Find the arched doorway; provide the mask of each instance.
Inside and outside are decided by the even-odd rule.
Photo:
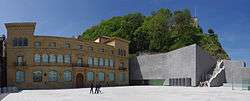
[[[78,88],[82,88],[83,86],[83,75],[80,73],[78,73],[76,77],[76,87]]]

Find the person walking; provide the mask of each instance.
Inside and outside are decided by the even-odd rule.
[[[90,88],[90,94],[91,94],[95,93],[93,91],[94,86],[93,83],[91,83]]]
[[[102,93],[100,89],[101,89],[101,84],[99,84],[98,87],[98,94],[101,93]]]
[[[98,84],[96,84],[95,87],[95,94],[98,94]]]

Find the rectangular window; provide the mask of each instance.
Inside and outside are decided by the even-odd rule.
[[[103,66],[104,65],[103,58],[99,58],[99,66]]]
[[[77,45],[77,49],[80,50],[84,49],[83,48],[83,45]]]
[[[59,63],[63,63],[63,55],[58,55],[57,58],[57,62]]]
[[[65,46],[65,48],[70,48],[70,44],[68,43],[66,43]]]
[[[41,46],[41,42],[35,42],[34,44],[35,48],[40,48]]]
[[[103,47],[102,49],[101,47],[100,52],[104,52],[105,51]]]
[[[33,82],[42,82],[42,71],[36,71],[34,72],[33,73]]]
[[[83,66],[82,62],[82,58],[78,58],[77,61],[77,66],[82,67]]]
[[[44,63],[48,63],[49,61],[49,56],[47,54],[43,54],[42,59]]]
[[[56,42],[52,42],[50,43],[49,44],[50,49],[51,48],[55,48],[56,46]]]
[[[88,57],[88,64],[89,66],[93,66],[93,58],[92,57]]]
[[[105,59],[105,66],[108,67],[109,65],[109,59]]]
[[[98,58],[94,58],[94,64],[95,66],[99,66],[99,59]]]
[[[71,62],[71,56],[69,55],[64,55],[64,63],[70,64]]]
[[[49,62],[51,63],[55,63],[56,61],[56,55],[52,54],[50,55],[49,56]]]
[[[113,64],[114,64],[112,59],[109,60],[110,64],[109,62],[111,68],[112,66],[113,68]]]

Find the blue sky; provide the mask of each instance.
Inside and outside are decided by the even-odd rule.
[[[160,8],[168,8],[172,10],[178,10],[186,8],[191,10],[194,16],[195,7],[197,10],[197,17],[199,18],[199,22],[205,32],[209,28],[213,28],[218,35],[223,47],[233,60],[243,60],[250,64],[250,0],[0,0],[0,34],[6,33],[4,23],[9,22],[14,22],[33,21],[37,22],[35,34],[38,35],[50,35],[63,36],[70,37],[81,33],[88,28],[99,23],[101,21],[112,17],[113,16],[125,15],[129,13],[140,12],[148,16],[152,11],[157,10]]]

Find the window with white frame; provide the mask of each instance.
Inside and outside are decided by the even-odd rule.
[[[63,63],[63,55],[57,55],[57,62],[59,63]]]
[[[35,54],[34,59],[35,63],[40,63],[41,61],[41,55],[39,54]]]
[[[92,57],[88,57],[88,64],[89,66],[93,66],[93,58]]]
[[[70,64],[71,60],[71,56],[68,54],[66,55],[64,55],[64,63]]]
[[[99,66],[103,66],[104,64],[103,58],[99,58]]]
[[[55,63],[56,61],[56,55],[52,54],[50,54],[49,57],[49,62],[51,63]]]
[[[42,58],[43,62],[48,63],[49,61],[49,56],[47,54],[43,54]]]
[[[114,64],[112,59],[109,60],[110,64],[109,62],[111,68],[112,67],[113,67]]]

